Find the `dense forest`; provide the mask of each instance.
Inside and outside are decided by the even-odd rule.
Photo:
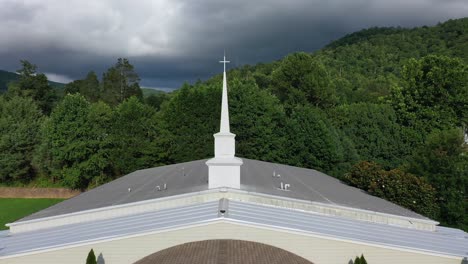
[[[433,27],[403,28],[371,28],[348,35],[313,53],[293,53],[278,61],[245,66],[228,71],[228,80],[231,122],[231,130],[237,135],[237,156],[317,169],[359,188],[439,221],[444,225],[468,230],[468,149],[464,138],[468,121],[468,18],[444,22]],[[19,186],[63,186],[76,189],[92,188],[138,169],[213,157],[213,133],[219,129],[219,119],[222,75],[207,80],[185,85],[171,93],[158,93],[143,97],[137,72],[127,59],[119,59],[100,78],[92,71],[81,79],[67,84],[59,94],[32,62],[22,61],[18,80],[10,83],[7,92],[0,96],[0,180],[2,185]]]

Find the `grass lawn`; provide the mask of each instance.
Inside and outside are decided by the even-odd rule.
[[[64,200],[65,199],[49,199],[37,198],[39,199],[31,198],[0,198],[0,230],[8,229],[5,225],[6,223],[10,223],[38,211],[46,208]]]

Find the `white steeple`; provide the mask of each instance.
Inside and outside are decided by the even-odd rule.
[[[243,163],[241,159],[235,157],[235,134],[230,133],[228,101],[227,90],[226,65],[230,61],[226,61],[226,57],[224,55],[224,59],[219,62],[224,64],[221,111],[220,129],[219,133],[214,134],[215,142],[215,157],[207,161],[208,169],[208,181],[209,189],[224,187],[240,189],[240,167]]]
[[[226,61],[226,57],[224,56],[224,60],[219,62],[224,64],[223,78],[222,97],[221,115],[220,126],[220,132],[229,133],[230,133],[229,114],[228,104],[227,91],[226,69],[226,63],[228,63],[231,61]]]

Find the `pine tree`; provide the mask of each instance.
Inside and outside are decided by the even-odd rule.
[[[364,257],[363,254],[362,254],[360,258],[360,264],[367,264],[367,262]]]
[[[140,88],[139,83],[140,79],[134,69],[133,65],[129,63],[128,59],[123,58],[119,58],[116,64],[103,74],[102,83],[102,100],[111,105],[115,106],[119,104],[131,96],[135,96],[142,99],[142,92]]]
[[[86,264],[97,264],[96,257],[94,253],[93,249],[91,249],[88,255],[86,260]]]
[[[354,261],[353,264],[362,264],[361,261],[360,257],[357,256]]]
[[[9,89],[9,93],[21,96],[22,97],[31,97],[37,104],[44,114],[49,114],[53,107],[56,100],[56,93],[54,89],[50,86],[47,78],[45,74],[37,72],[37,66],[33,64],[26,60],[21,60],[22,68],[17,71],[19,78],[17,85],[17,89]]]
[[[32,165],[33,155],[36,146],[40,141],[39,130],[44,119],[42,114],[36,103],[30,98],[24,98],[17,96],[13,96],[8,99],[5,97],[0,96],[0,183],[5,184],[16,182],[26,182],[34,177],[34,166]]]

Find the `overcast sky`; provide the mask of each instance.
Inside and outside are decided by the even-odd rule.
[[[197,79],[206,79],[222,70],[222,66],[217,63],[225,50],[232,67],[276,60],[291,52],[298,51],[313,51],[322,47],[331,41],[354,31],[373,26],[399,26],[408,27],[434,24],[450,19],[468,16],[468,0],[234,0],[133,0],[0,0],[0,69],[14,71],[20,68],[19,59],[26,59],[39,66],[39,71],[47,74],[50,79],[64,82],[82,78],[92,69],[100,75],[120,57],[128,57],[142,79],[141,86],[177,88],[185,81],[192,82]]]

